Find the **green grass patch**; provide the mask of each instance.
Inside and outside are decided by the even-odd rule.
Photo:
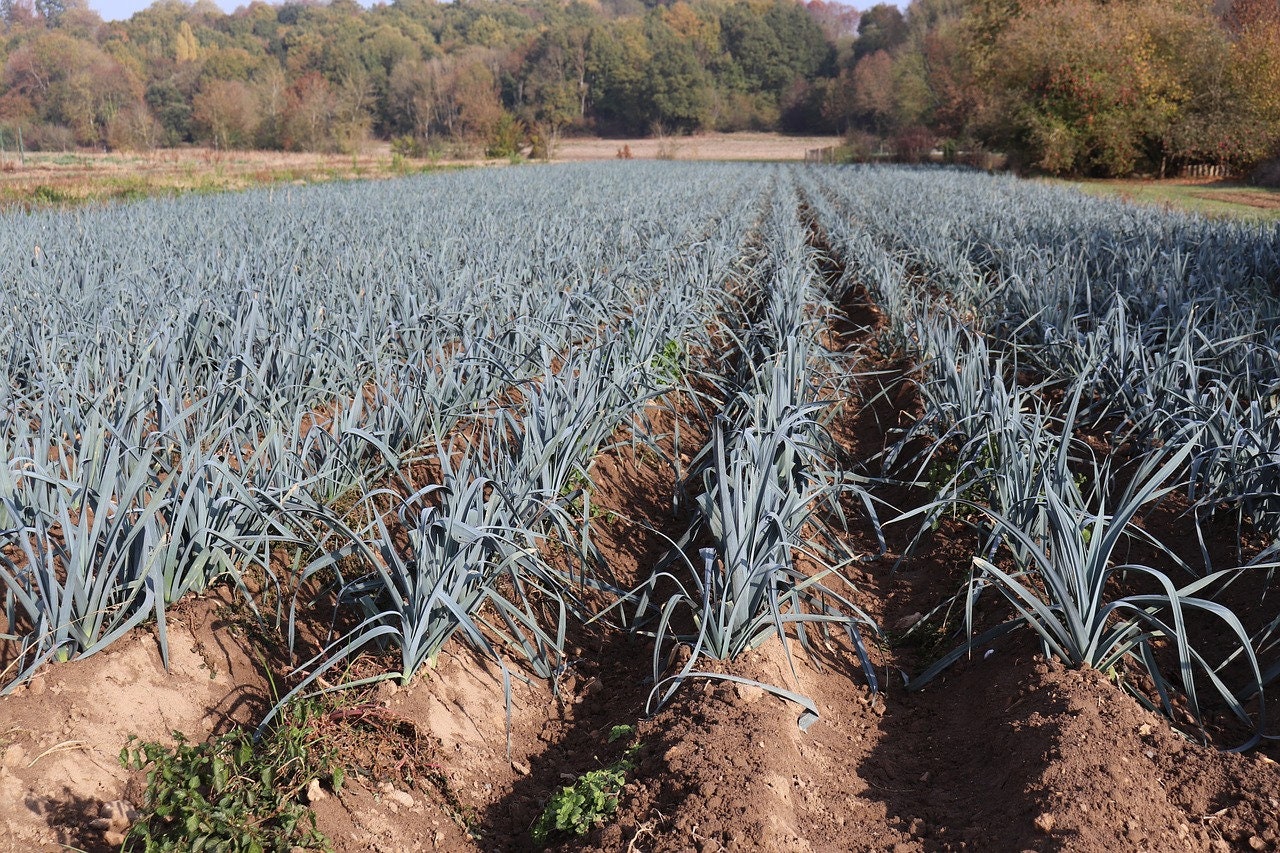
[[[1193,184],[1153,181],[1062,181],[1061,183],[1074,187],[1090,195],[1117,198],[1134,203],[1157,206],[1219,218],[1232,218],[1259,221],[1280,221],[1280,190],[1233,184]]]

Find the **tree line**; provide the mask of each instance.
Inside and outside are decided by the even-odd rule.
[[[1274,0],[913,0],[905,11],[884,3],[861,12],[833,0],[454,0],[396,0],[366,9],[351,0],[249,4],[227,14],[210,1],[159,0],[125,22],[104,22],[81,0],[0,0],[0,144],[12,145],[18,131],[30,149],[62,149],[78,146],[133,150],[193,144],[233,148],[348,151],[372,136],[391,140],[401,153],[420,155],[463,148],[503,157],[530,145],[545,155],[565,133],[637,134],[748,130],[847,133],[853,154],[914,159],[940,147],[947,156],[998,148],[1023,167],[1057,173],[1114,174],[1167,171],[1192,162],[1244,168],[1276,154],[1280,143],[1280,12]]]

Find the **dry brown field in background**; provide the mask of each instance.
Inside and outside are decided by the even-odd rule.
[[[556,152],[556,159],[567,161],[584,161],[616,158],[621,150],[628,146],[633,158],[640,159],[767,161],[803,161],[807,150],[837,146],[843,141],[837,136],[787,136],[776,133],[747,133],[713,134],[641,139],[615,139],[587,138],[562,140]]]
[[[144,153],[118,152],[31,152],[21,163],[17,152],[7,151],[0,157],[0,203],[44,206],[127,199],[192,192],[219,192],[273,184],[396,177],[430,170],[482,165],[508,165],[507,159],[490,160],[463,152],[437,158],[418,159],[395,156],[388,143],[369,143],[358,154],[329,154],[258,151],[220,151],[202,148],[163,149]],[[555,151],[555,161],[613,160],[626,147],[635,159],[803,161],[806,150],[839,144],[838,137],[791,137],[771,132],[667,137],[662,139],[564,139]]]

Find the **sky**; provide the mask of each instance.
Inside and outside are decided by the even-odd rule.
[[[150,6],[154,0],[90,0],[88,5],[94,10],[106,21],[126,20],[135,13]],[[215,0],[218,6],[226,11],[232,11],[238,3],[228,2],[228,0]]]
[[[94,10],[106,21],[126,20],[135,13],[150,6],[156,0],[89,0],[88,5]],[[212,0],[226,12],[234,11],[237,7],[248,4],[251,0]],[[359,0],[366,6],[370,5],[369,0]],[[281,2],[281,0],[267,0],[267,2]],[[192,0],[183,0],[189,4]]]
[[[105,21],[126,20],[135,13],[150,6],[155,0],[89,0],[89,6],[96,11]],[[247,5],[250,0],[213,0],[217,5],[225,11],[229,12],[242,5]],[[875,0],[863,0],[863,2],[853,4],[860,7],[874,5]],[[364,6],[370,5],[369,0],[361,0]],[[280,0],[266,0],[270,2],[280,2]],[[901,7],[902,3],[897,4]]]

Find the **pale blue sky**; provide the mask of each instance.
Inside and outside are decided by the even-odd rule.
[[[154,0],[89,0],[89,7],[96,10],[105,21],[123,20],[127,19],[137,12],[151,5]],[[242,2],[228,2],[228,0],[215,0],[220,7],[227,11],[232,10]]]
[[[89,4],[105,21],[126,20],[137,12],[150,6],[155,0],[89,0]],[[247,5],[251,0],[214,0],[223,10],[229,12],[242,5]],[[871,6],[880,0],[863,0],[858,6]],[[360,0],[361,4],[366,6],[370,5],[369,0]],[[280,2],[280,0],[268,0],[268,2]]]
[[[105,21],[126,20],[137,12],[150,6],[156,0],[89,0],[89,6],[96,11]],[[230,12],[243,5],[248,5],[251,0],[212,0],[225,11]],[[358,0],[365,6],[370,5],[368,0]],[[283,0],[267,0],[267,2],[278,3]],[[193,0],[183,0],[189,4]]]

